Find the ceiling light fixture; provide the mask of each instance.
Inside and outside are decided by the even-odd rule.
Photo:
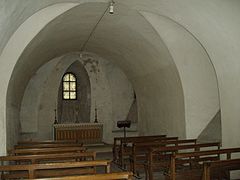
[[[114,1],[112,0],[110,3],[109,9],[109,13],[112,14],[114,13]]]
[[[80,50],[81,53],[85,51],[86,47],[86,46],[94,33],[97,27],[103,18],[107,13],[108,9],[109,11],[109,13],[112,14],[114,13],[114,6],[115,2],[112,0],[110,2],[110,6],[108,3],[108,5],[103,13],[93,28],[89,35],[87,39],[83,44]],[[80,53],[80,58],[82,58],[82,56]]]

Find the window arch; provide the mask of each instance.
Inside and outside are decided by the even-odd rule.
[[[64,75],[62,81],[62,85],[63,89],[62,91],[63,99],[66,100],[76,100],[77,98],[77,81],[76,76],[72,73],[67,73],[65,74]]]

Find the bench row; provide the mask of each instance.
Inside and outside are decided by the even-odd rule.
[[[157,136],[147,136],[123,138],[115,138],[114,142],[113,152],[114,162],[120,166],[128,169],[138,176],[141,168],[145,173],[147,178],[151,180],[153,179],[153,175],[155,171],[161,171],[165,175],[166,179],[190,179],[195,176],[199,179],[206,178],[204,179],[220,176],[223,178],[229,177],[229,172],[232,170],[240,169],[239,163],[239,159],[231,159],[231,154],[240,154],[240,148],[226,149],[220,149],[220,143],[216,142],[210,143],[197,143],[197,139],[180,140],[176,137],[167,137],[163,135]],[[226,154],[225,160],[221,159],[221,154]],[[216,166],[215,164],[227,164],[220,169],[220,165]],[[204,154],[196,154],[201,151]],[[183,155],[184,153],[184,157],[180,157]]]

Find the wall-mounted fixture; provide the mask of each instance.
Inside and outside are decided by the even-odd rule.
[[[109,13],[112,14],[114,13],[114,1],[112,0],[110,3],[109,9]]]

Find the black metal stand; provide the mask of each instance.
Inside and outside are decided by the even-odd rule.
[[[124,137],[123,135],[124,139],[124,146],[126,146],[126,127],[129,128],[130,128],[131,124],[131,121],[127,120],[123,120],[125,121],[119,121],[117,122],[117,126],[118,128],[122,128],[123,126],[124,130]]]

